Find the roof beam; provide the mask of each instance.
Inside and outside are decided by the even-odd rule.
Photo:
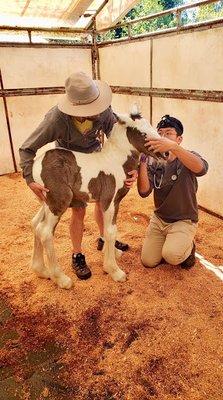
[[[65,33],[93,33],[89,30],[77,28],[63,27],[54,28],[56,27],[47,28],[45,27],[39,27],[21,26],[23,27],[17,26],[13,26],[1,25],[0,28],[0,32],[1,30],[18,31],[32,31],[32,32],[36,31],[41,32],[39,31],[48,32],[55,32],[60,33],[58,32]]]
[[[91,26],[94,21],[94,20],[96,17],[105,6],[109,1],[110,0],[105,0],[93,15],[86,27],[87,30],[90,26]]]
[[[22,11],[21,15],[22,17],[25,13],[31,1],[32,0],[27,0],[25,5]]]

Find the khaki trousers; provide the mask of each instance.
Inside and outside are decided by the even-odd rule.
[[[168,264],[177,265],[185,261],[192,251],[193,243],[197,228],[197,223],[195,223],[190,220],[182,220],[172,223],[167,223],[153,214],[146,232],[146,234],[142,248],[141,259],[145,267],[154,267],[158,265],[163,257]]]

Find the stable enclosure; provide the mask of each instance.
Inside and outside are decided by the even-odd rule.
[[[222,181],[221,152],[223,145],[222,132],[223,114],[223,81],[222,77],[223,55],[223,28],[220,22],[212,24],[170,32],[135,38],[106,43],[67,46],[63,48],[59,46],[34,44],[0,46],[1,74],[2,86],[0,104],[2,133],[0,139],[2,149],[0,175],[19,170],[18,148],[40,122],[48,110],[58,102],[66,77],[75,70],[82,70],[96,78],[107,81],[113,88],[113,109],[122,112],[128,112],[134,102],[138,103],[144,116],[155,126],[163,114],[176,115],[183,123],[185,128],[184,145],[188,148],[195,149],[206,157],[210,165],[209,173],[201,180],[198,198],[200,205],[211,211],[223,216],[223,186],[218,184]]]
[[[42,33],[65,33],[79,38],[76,43],[34,40],[34,36],[41,33],[41,29],[26,27],[19,29],[2,26],[0,31],[27,34],[26,41],[0,42],[0,147],[1,151],[0,166],[0,216],[1,220],[0,285],[1,298],[0,305],[0,400],[150,400],[223,400],[222,346],[223,212],[223,179],[222,166],[223,134],[223,18],[184,26],[180,23],[179,16],[186,6],[176,9],[177,26],[163,31],[146,33],[136,37],[131,32],[131,22],[127,23],[127,37],[120,39],[102,40],[101,34],[110,30],[103,20],[97,25],[97,16],[102,10],[107,16],[111,1],[103,1],[85,29],[56,29],[42,28]],[[38,279],[29,267],[33,243],[30,221],[40,206],[21,178],[18,149],[43,119],[47,111],[57,103],[64,92],[64,83],[69,74],[81,70],[95,78],[107,81],[113,90],[112,109],[120,113],[128,112],[134,103],[138,104],[142,113],[154,127],[163,115],[170,114],[181,120],[184,126],[183,146],[201,154],[209,163],[209,173],[199,180],[198,196],[200,219],[196,239],[197,263],[190,271],[164,264],[152,270],[145,269],[139,260],[143,236],[154,208],[153,199],[141,199],[134,187],[120,206],[118,225],[121,239],[130,244],[130,251],[124,254],[119,263],[128,276],[127,282],[122,284],[113,283],[102,271],[102,254],[96,250],[97,229],[95,225],[93,205],[89,205],[86,218],[83,248],[93,273],[89,281],[77,280],[70,267],[70,245],[68,232],[70,209],[64,214],[56,232],[56,246],[61,266],[74,282],[74,287],[66,292],[58,288],[50,281]],[[213,0],[206,0],[201,3],[210,4]],[[116,19],[115,11],[110,17]]]

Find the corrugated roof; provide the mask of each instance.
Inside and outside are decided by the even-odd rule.
[[[40,27],[57,27],[61,26],[78,27],[83,28],[88,25],[91,18],[97,11],[99,7],[103,4],[104,0],[26,0],[0,0],[0,25],[21,26]],[[88,14],[87,18],[83,17],[84,13]]]
[[[103,8],[96,18],[96,25],[98,30],[110,27],[110,26],[114,26],[126,15],[128,11],[134,7],[139,1],[140,0],[110,0]]]

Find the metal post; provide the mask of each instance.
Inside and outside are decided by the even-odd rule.
[[[179,10],[177,10],[175,14],[176,14],[177,28],[178,30],[181,26],[181,11]]]
[[[32,41],[31,30],[28,30],[29,42],[31,45],[32,43]]]
[[[93,29],[92,36],[92,42],[91,51],[92,67],[92,73],[93,79],[96,79],[96,63],[95,46],[95,32]]]
[[[9,117],[7,105],[6,97],[4,94],[4,88],[2,76],[1,69],[0,71],[0,82],[1,88],[3,92],[3,94],[2,94],[4,106],[6,119],[8,131],[9,140],[10,144],[11,151],[13,162],[15,172],[19,171],[17,169],[17,168],[15,156],[13,145],[12,137],[11,132]]]
[[[152,90],[153,86],[153,39],[151,39],[150,44],[150,87]],[[154,96],[150,95],[150,122],[152,126],[153,116],[153,107],[152,109],[153,103],[153,97]]]
[[[97,36],[96,27],[96,23],[95,18],[93,22],[92,41],[92,70],[93,78],[96,79],[100,79],[100,72],[99,57],[99,53],[97,43]]]
[[[131,38],[131,25],[129,25],[127,26],[128,30],[128,38],[132,39]]]

